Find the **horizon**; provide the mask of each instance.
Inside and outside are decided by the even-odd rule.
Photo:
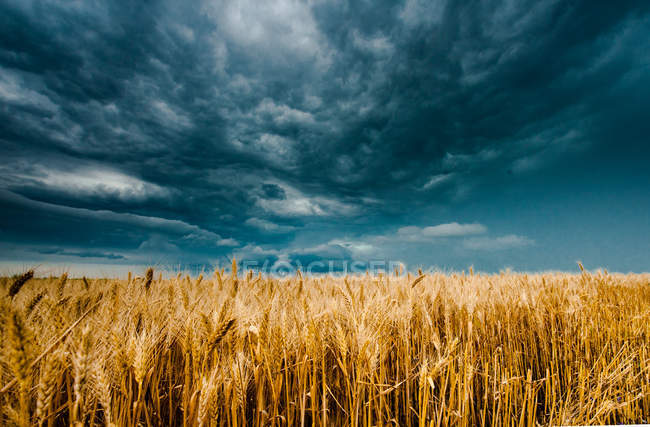
[[[0,9],[0,270],[15,272],[41,265],[42,270],[121,274],[128,268],[229,265],[230,260],[297,266],[400,261],[411,269],[436,267],[444,271],[475,271],[578,272],[578,259],[589,269],[642,273],[650,267],[650,120],[650,3],[646,1],[598,2],[422,2],[418,0],[341,4],[334,2],[200,2],[191,5],[165,0],[144,4],[8,0]]]
[[[369,274],[374,277],[380,274],[393,276],[397,267],[400,276],[410,274],[416,278],[421,271],[424,275],[439,274],[450,276],[455,275],[498,276],[502,274],[527,275],[533,276],[555,274],[579,275],[584,272],[593,275],[649,275],[649,271],[633,272],[611,271],[605,267],[597,267],[580,269],[581,262],[577,261],[575,270],[514,270],[508,267],[495,271],[479,270],[470,265],[464,269],[453,269],[436,266],[410,266],[401,262],[381,261],[369,262],[353,262],[343,268],[339,266],[328,270],[314,269],[309,266],[285,264],[281,262],[274,265],[268,265],[261,268],[247,266],[246,262],[238,263],[238,274],[243,277],[251,270],[256,276],[259,272],[264,277],[280,279],[284,278],[297,277],[299,271],[304,277],[327,277],[362,276]],[[142,278],[149,267],[153,268],[155,274],[161,274],[163,278],[168,279],[178,275],[196,277],[214,274],[218,268],[231,275],[232,269],[229,265],[210,264],[189,266],[154,265],[100,264],[85,263],[65,264],[44,263],[46,264],[15,263],[0,261],[0,277],[11,277],[19,275],[29,270],[33,270],[36,278],[58,277],[65,273],[72,279],[90,278],[95,279],[122,279],[130,276]]]

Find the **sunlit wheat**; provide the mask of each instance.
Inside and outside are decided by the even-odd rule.
[[[35,425],[340,425],[363,426],[392,424],[482,426],[556,424],[605,424],[650,422],[650,274],[579,273],[517,274],[403,274],[399,270],[392,274],[309,277],[300,273],[288,278],[266,277],[232,269],[230,275],[223,270],[200,277],[154,278],[153,268],[139,279],[130,274],[128,280],[34,278],[32,270],[12,280],[3,279],[2,374],[2,424]]]

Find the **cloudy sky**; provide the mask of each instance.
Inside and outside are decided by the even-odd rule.
[[[207,1],[1,0],[0,9],[0,258],[5,265],[200,265],[237,259],[300,262],[319,260],[400,260],[413,268],[434,266],[445,269],[575,270],[579,259],[589,268],[604,267],[618,271],[647,271],[650,267],[650,1],[541,0],[432,1]]]

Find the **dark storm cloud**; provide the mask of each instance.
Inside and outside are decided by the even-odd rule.
[[[650,105],[648,2],[541,1],[325,2],[287,2],[104,2],[8,1],[0,5],[0,171],[4,209],[0,213],[3,240],[103,248],[103,253],[182,254],[212,259],[230,254],[232,249],[284,259],[350,258],[332,239],[368,243],[378,232],[392,235],[403,225],[434,226],[443,222],[425,218],[430,206],[440,206],[452,222],[456,207],[478,197],[487,199],[521,180],[533,190],[551,185],[550,173],[560,160],[578,159],[619,158],[619,163],[603,173],[621,177],[626,161],[649,156],[644,143],[650,126],[644,117]],[[474,250],[530,240],[512,233],[473,238],[460,246]],[[302,232],[310,242],[291,239]]]
[[[285,192],[282,188],[277,185],[273,184],[263,184],[262,189],[266,197],[272,199],[282,199],[286,198]]]
[[[67,250],[59,248],[52,248],[48,249],[36,249],[37,253],[48,255],[59,255],[75,257],[86,258],[103,258],[111,260],[118,260],[125,259],[124,256],[111,253],[107,253],[90,251],[75,251]]]

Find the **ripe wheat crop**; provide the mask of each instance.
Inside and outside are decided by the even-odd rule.
[[[2,321],[1,424],[32,425],[184,425],[272,425],[370,425],[471,426],[650,423],[650,275],[594,273],[496,274],[363,275],[274,278],[219,270],[208,276],[162,278],[150,270],[142,277],[129,276],[129,280],[105,279],[34,278],[31,271],[20,277],[0,279]]]

